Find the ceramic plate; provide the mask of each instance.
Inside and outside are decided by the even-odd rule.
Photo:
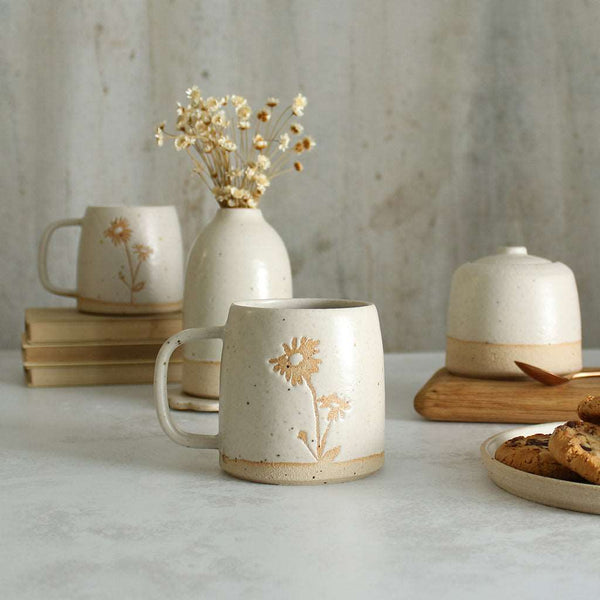
[[[527,436],[537,433],[550,433],[563,422],[557,422],[516,428],[496,434],[485,441],[481,446],[481,454],[486,468],[490,477],[497,485],[510,493],[528,500],[555,507],[576,511],[596,514],[600,514],[600,485],[578,483],[549,478],[524,472],[497,461],[494,457],[497,448],[507,440],[517,436]]]

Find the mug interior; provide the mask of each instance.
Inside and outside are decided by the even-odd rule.
[[[370,307],[372,303],[368,302],[343,299],[298,298],[290,299],[275,299],[251,300],[234,302],[232,306],[261,309],[296,310],[329,310]]]

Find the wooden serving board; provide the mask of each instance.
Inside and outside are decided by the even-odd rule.
[[[600,378],[580,379],[559,386],[549,387],[532,380],[488,380],[463,377],[452,375],[444,368],[436,372],[414,397],[414,409],[426,419],[441,421],[476,422],[525,423],[541,423],[577,419],[576,407],[587,395],[600,395]]]

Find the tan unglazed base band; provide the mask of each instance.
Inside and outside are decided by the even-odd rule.
[[[515,360],[531,364],[559,374],[564,374],[580,370],[582,365],[581,341],[569,343],[541,345],[527,345],[493,344],[458,340],[447,336],[446,355],[446,367],[452,374],[482,378],[521,378],[526,377],[514,363]]]
[[[220,366],[220,361],[198,361],[184,358],[182,381],[182,389],[187,394],[203,398],[219,398]]]
[[[141,314],[164,313],[180,311],[183,305],[182,301],[167,303],[148,303],[144,304],[116,303],[82,297],[77,297],[77,307],[79,311],[84,312],[104,314]]]
[[[384,465],[384,452],[360,458],[341,462],[292,463],[288,462],[257,462],[230,458],[220,453],[220,466],[226,472],[238,478],[261,483],[291,485],[307,485],[345,482],[365,477],[379,470]]]

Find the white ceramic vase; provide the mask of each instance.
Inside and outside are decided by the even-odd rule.
[[[247,208],[220,208],[213,219],[197,237],[189,254],[185,280],[183,322],[185,328],[223,325],[226,321],[230,305],[234,302],[244,300],[278,298],[291,298],[293,293],[291,270],[288,254],[283,241],[273,227],[266,222],[260,209]],[[187,343],[184,349],[182,388],[186,394],[204,398],[219,398],[219,374],[222,345],[221,340],[200,340]]]

